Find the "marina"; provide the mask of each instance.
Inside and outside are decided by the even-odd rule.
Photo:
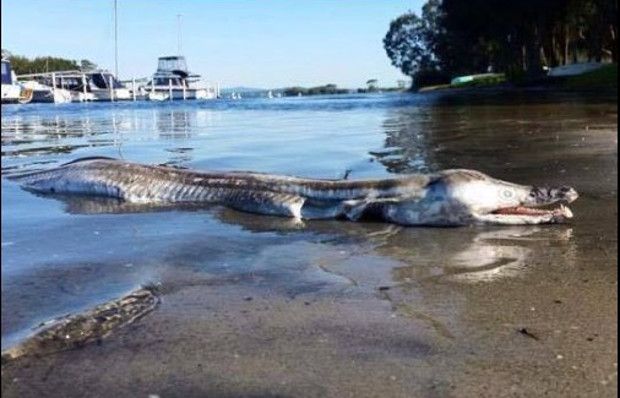
[[[156,72],[149,78],[141,77],[123,81],[119,81],[118,53],[117,0],[114,4],[114,26],[115,70],[114,74],[105,69],[52,71],[17,75],[12,69],[10,61],[3,51],[2,64],[2,104],[52,103],[57,104],[73,102],[106,102],[146,100],[155,101],[192,100],[205,100],[216,99],[220,97],[219,85],[204,82],[199,74],[191,73],[188,69],[185,57],[181,55],[165,56],[159,57]],[[178,53],[181,49],[181,27],[179,14],[178,19]],[[234,99],[240,99],[242,95],[238,94]]]
[[[187,69],[185,59],[182,55],[181,56],[159,57],[157,70],[151,78],[134,78],[128,81],[119,81],[113,74],[106,70],[83,71],[75,70],[15,75],[8,60],[2,60],[2,103],[17,103],[22,104],[35,103],[104,102],[149,100],[153,101],[174,100],[204,100],[215,99],[219,97],[219,86],[202,82],[200,75],[190,73]]]

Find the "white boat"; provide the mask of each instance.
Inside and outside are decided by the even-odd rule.
[[[146,97],[148,100],[155,101],[162,101],[169,100],[169,94],[167,93],[162,92],[158,91],[152,91],[148,93],[147,93]]]
[[[17,103],[19,100],[21,95],[22,89],[17,81],[16,76],[14,72],[11,67],[10,61],[6,59],[1,59],[1,103]]]
[[[184,56],[165,56],[158,59],[158,66],[157,70],[150,81],[142,87],[147,94],[147,98],[157,100],[161,100],[165,94],[167,100],[210,99],[218,97],[215,89],[201,83],[201,76],[196,74],[191,74],[188,70]]]
[[[136,100],[148,100],[148,94],[143,85],[150,81],[149,78],[141,78],[137,79],[133,78],[135,79],[120,81],[129,91],[132,97]]]
[[[548,69],[547,75],[553,77],[558,77],[575,76],[590,72],[601,68],[607,64],[594,62],[590,62],[588,63],[579,63],[564,65]]]
[[[503,79],[505,74],[499,73],[481,73],[483,74],[478,74],[462,76],[456,77],[451,80],[450,85],[456,85],[473,82],[477,80],[492,79]]]
[[[68,103],[72,101],[72,96],[70,91],[65,89],[52,87],[40,83],[34,80],[30,80],[22,83],[23,90],[23,94],[19,101],[21,104],[30,103]]]
[[[271,90],[269,90],[267,94],[267,98],[270,98],[268,99],[274,98],[273,94]]]
[[[128,89],[109,72],[104,70],[85,72],[87,79],[87,92],[93,93],[95,101],[112,101],[133,100],[132,92]]]
[[[70,91],[71,101],[74,102],[89,102],[97,100],[95,94],[88,90],[88,74],[78,71],[61,71],[59,72],[54,72],[51,76],[48,74],[38,78],[39,81],[46,85],[51,86],[53,80],[56,88]]]
[[[88,92],[71,91],[71,98],[72,102],[91,102],[96,100],[95,94]]]
[[[28,90],[33,90],[33,96],[32,101],[23,100],[23,102],[67,102],[65,97],[69,97],[71,101],[81,102],[90,101],[108,101],[129,100],[133,99],[132,93],[119,82],[111,73],[104,70],[88,71],[88,72],[73,70],[75,71],[59,71],[43,73],[28,74],[16,76]],[[50,93],[55,92],[54,96]]]

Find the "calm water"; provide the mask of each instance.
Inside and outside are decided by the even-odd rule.
[[[546,273],[541,267],[528,267],[540,259],[549,260],[549,267],[564,267],[591,259],[593,241],[611,250],[616,241],[617,155],[617,118],[615,98],[596,100],[534,92],[506,99],[503,95],[461,99],[445,98],[435,95],[378,95],[198,102],[2,106],[2,174],[50,167],[84,156],[110,156],[138,162],[203,169],[246,170],[336,179],[351,169],[351,178],[380,177],[396,173],[421,172],[457,167],[477,169],[497,177],[523,183],[571,184],[583,195],[572,207],[576,217],[570,226],[543,227],[430,229],[426,228],[392,229],[382,224],[358,224],[330,221],[308,223],[303,227],[292,225],[286,220],[215,208],[193,211],[125,212],[108,204],[78,199],[70,202],[35,196],[2,179],[2,347],[11,345],[42,321],[107,300],[148,281],[189,280],[205,275],[263,272],[267,285],[282,289],[292,295],[305,291],[317,291],[344,278],[375,278],[392,282],[445,279],[458,283],[491,283],[498,278],[517,278],[524,273]],[[345,271],[307,275],[302,261],[331,253],[333,262],[354,242],[367,249],[369,257],[388,265],[384,274],[376,276],[367,264],[348,265]],[[613,251],[594,266],[608,267],[617,255]]]

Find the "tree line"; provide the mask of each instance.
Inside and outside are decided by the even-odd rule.
[[[51,72],[60,71],[75,70],[88,71],[97,69],[97,65],[94,63],[86,59],[80,61],[48,56],[40,57],[36,57],[31,59],[24,56],[15,55],[3,49],[2,52],[3,58],[7,58],[11,62],[11,66],[14,72],[18,75],[25,74]]]
[[[393,65],[401,69],[404,74],[412,77],[415,86],[443,83],[458,75],[488,72],[504,72],[510,77],[536,77],[543,73],[543,67],[552,67],[586,61],[609,61],[617,63],[617,0],[518,0],[514,1],[496,0],[430,0],[423,6],[421,15],[409,12],[393,20],[383,41],[385,50]]]

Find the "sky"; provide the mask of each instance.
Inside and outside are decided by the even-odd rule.
[[[178,54],[178,14],[181,22],[181,53],[186,56],[190,71],[201,74],[205,80],[227,87],[239,86],[265,88],[277,88],[297,85],[309,87],[331,83],[346,88],[364,87],[367,80],[377,78],[381,86],[395,86],[398,79],[407,79],[390,62],[383,48],[382,40],[389,27],[390,21],[409,10],[419,13],[424,0],[146,0],[117,0],[119,73],[121,79],[147,77],[155,72],[158,56]],[[88,59],[114,73],[114,0],[0,0],[2,48],[14,54],[31,57],[48,55],[72,59]]]

